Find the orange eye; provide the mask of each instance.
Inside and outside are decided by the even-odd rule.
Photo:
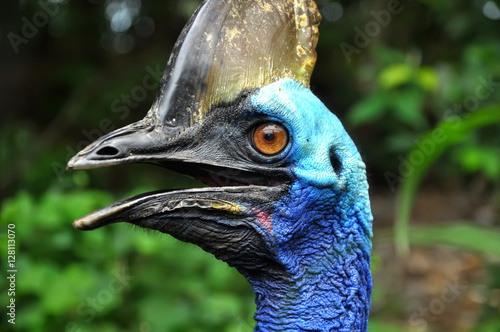
[[[276,154],[280,152],[284,149],[288,142],[288,134],[286,130],[282,125],[275,123],[266,123],[259,126],[254,130],[253,135],[253,143],[256,149],[260,152],[267,155],[272,155]]]

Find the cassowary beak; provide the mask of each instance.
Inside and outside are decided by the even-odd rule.
[[[81,218],[74,222],[74,227],[81,230],[92,230],[118,222],[125,222],[169,234],[182,241],[195,244],[242,271],[257,270],[264,267],[273,269],[274,263],[267,258],[271,256],[266,245],[270,240],[273,227],[270,216],[273,212],[272,206],[286,191],[287,175],[278,171],[268,176],[265,171],[231,159],[230,151],[223,154],[225,142],[219,143],[213,133],[206,137],[200,136],[200,132],[204,132],[204,125],[213,127],[209,123],[194,125],[187,128],[178,128],[166,139],[159,139],[164,133],[159,134],[155,129],[139,123],[118,130],[107,135],[95,142],[70,160],[68,164],[68,169],[82,169],[113,165],[138,161],[156,163],[173,170],[195,177],[211,187],[179,190],[165,190],[147,193],[121,200]]]
[[[320,15],[313,0],[275,1],[231,1],[210,0],[203,2],[186,26],[176,44],[163,76],[153,106],[144,119],[104,136],[80,152],[68,162],[68,169],[87,169],[133,162],[150,162],[190,175],[211,186],[207,188],[148,193],[120,201],[75,221],[74,226],[82,230],[89,230],[113,223],[123,221],[170,234],[184,241],[194,243],[232,265],[241,266],[250,251],[253,258],[244,264],[265,264],[254,256],[270,257],[265,245],[273,227],[271,217],[273,204],[285,194],[290,178],[285,168],[270,168],[238,157],[247,146],[248,133],[243,129],[241,109],[248,105],[250,93],[281,78],[291,78],[307,86],[315,63]]]
[[[179,131],[167,140],[159,140],[155,129],[136,124],[116,131],[100,139],[81,152],[68,163],[68,169],[81,169],[112,165],[137,161],[158,163],[166,167],[195,177],[211,187],[179,190],[166,190],[142,194],[119,201],[74,221],[74,227],[81,230],[91,230],[119,222],[126,222],[168,234],[182,241],[195,244],[231,265],[236,267],[244,274],[264,268],[271,271],[276,269],[267,245],[271,240],[273,227],[270,216],[274,213],[273,204],[287,192],[287,175],[278,171],[270,176],[241,162],[231,161],[230,156],[219,152],[224,149],[211,138],[199,138],[200,128],[196,125]]]

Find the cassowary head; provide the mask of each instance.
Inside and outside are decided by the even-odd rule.
[[[183,241],[193,243],[238,269],[251,283],[257,295],[256,331],[360,331],[366,329],[371,289],[369,266],[371,218],[364,165],[356,148],[339,121],[308,89],[310,78],[315,62],[320,16],[314,0],[206,0],[198,9],[182,32],[166,68],[153,106],[143,120],[112,132],[93,143],[68,162],[68,169],[86,169],[132,162],[153,163],[193,177],[206,184],[207,188],[157,191],[125,199],[75,221],[76,229],[90,230],[118,222],[126,222],[172,235]]]

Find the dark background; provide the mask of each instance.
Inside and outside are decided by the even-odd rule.
[[[158,81],[179,32],[200,1],[194,0],[121,0],[41,1],[17,0],[2,3],[0,27],[0,248],[7,248],[7,225],[15,224],[17,246],[16,325],[7,324],[5,315],[0,321],[13,331],[252,331],[254,306],[252,290],[238,273],[194,246],[121,224],[87,233],[76,231],[71,225],[72,220],[123,197],[155,189],[198,186],[194,180],[148,165],[131,165],[71,173],[63,170],[69,158],[91,141],[107,132],[144,117],[157,91],[150,85]],[[496,1],[437,0],[409,1],[316,1],[324,17],[320,29],[317,66],[310,87],[341,120],[357,144],[367,163],[375,222],[373,265],[375,286],[370,331],[500,331],[500,323],[500,77],[500,4]],[[0,278],[2,308],[8,303],[6,278]],[[7,250],[3,249],[1,262],[6,262]]]

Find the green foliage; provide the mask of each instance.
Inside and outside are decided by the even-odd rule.
[[[349,122],[354,126],[358,126],[373,123],[385,116],[390,117],[402,124],[419,129],[426,127],[426,121],[422,112],[422,107],[427,94],[436,91],[439,85],[439,79],[436,71],[432,68],[426,67],[420,68],[408,63],[396,63],[380,68],[375,85],[372,92],[366,98],[355,104],[348,115]]]
[[[410,243],[417,245],[442,244],[454,246],[466,250],[479,253],[487,257],[493,257],[500,258],[500,228],[483,228],[475,226],[470,223],[461,223],[457,222],[450,225],[445,225],[417,227],[412,228],[410,234]]]
[[[477,130],[483,127],[496,124],[500,124],[500,104],[486,109],[478,110],[464,118],[455,118],[454,121],[445,121],[441,123],[433,130],[423,135],[419,142],[409,154],[409,156],[420,154],[425,156],[419,165],[413,165],[413,172],[403,179],[399,194],[399,204],[397,208],[397,212],[395,226],[395,242],[397,250],[401,253],[407,253],[409,249],[409,223],[412,204],[418,188],[423,177],[428,170],[445,151],[451,146],[463,141]],[[422,147],[427,145],[427,149]]]
[[[80,189],[67,191],[51,188],[38,199],[23,190],[3,203],[0,216],[0,226],[4,231],[9,223],[15,225],[17,249],[16,264],[18,271],[16,285],[16,301],[18,305],[16,325],[20,330],[39,331],[55,330],[62,331],[126,331],[144,329],[155,331],[201,331],[214,330],[221,331],[252,331],[253,293],[244,278],[224,263],[215,261],[212,257],[198,248],[124,225],[117,225],[94,232],[78,232],[69,225],[71,221],[115,200],[110,194],[102,191]],[[0,247],[6,248],[6,234],[2,232]],[[75,174],[76,182],[86,181]],[[0,287],[5,290],[5,281],[1,279]],[[2,306],[6,304],[6,297],[2,297]]]
[[[480,172],[484,174],[489,180],[496,181],[500,180],[500,149],[497,147],[484,146],[468,143],[470,144],[466,144],[455,152],[454,157],[460,168],[466,172],[472,174]]]
[[[389,323],[381,321],[377,319],[371,319],[369,323],[369,327],[368,331],[371,332],[405,332],[405,330],[401,328],[395,326]]]

